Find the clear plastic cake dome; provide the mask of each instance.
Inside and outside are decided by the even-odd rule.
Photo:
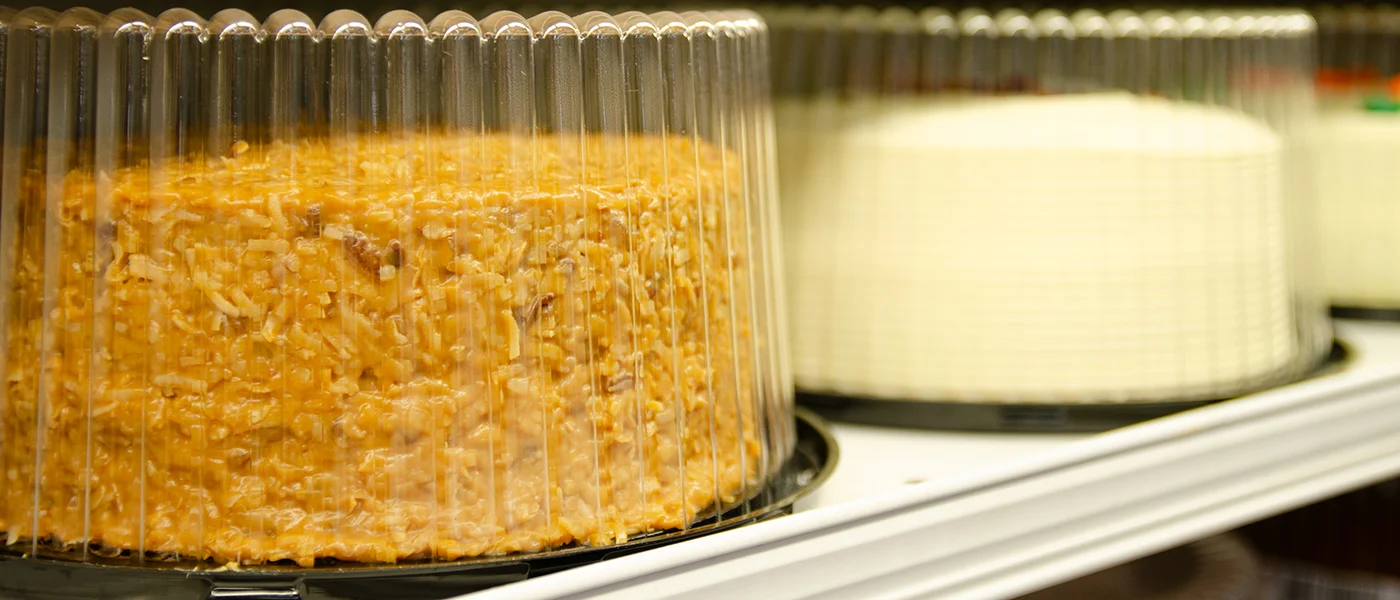
[[[1394,234],[1400,220],[1400,201],[1396,194],[1396,170],[1400,165],[1400,11],[1393,7],[1345,8],[1320,7],[1316,13],[1319,25],[1319,72],[1316,85],[1320,102],[1316,144],[1318,245],[1330,300],[1340,315],[1400,317],[1400,238]]]
[[[784,342],[766,28],[748,12],[491,14],[390,12],[375,21],[342,9],[317,22],[292,9],[259,19],[238,9],[205,16],[179,8],[160,13],[30,10],[3,12],[4,153],[0,184],[0,340],[0,589],[17,581],[16,559],[141,567],[230,565],[229,578],[266,563],[299,568],[395,563],[446,565],[471,558],[606,550],[724,515],[761,513],[788,472],[796,432]]]
[[[1330,325],[1316,281],[1307,222],[1312,185],[1306,140],[1313,123],[1314,21],[1304,13],[1285,11],[1134,12],[982,10],[778,9],[764,13],[774,33],[775,93],[793,364],[798,390],[821,398],[940,404],[933,423],[979,426],[961,411],[970,406],[1160,406],[1223,399],[1297,380],[1319,365],[1331,347]]]

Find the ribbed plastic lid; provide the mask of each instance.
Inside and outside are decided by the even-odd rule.
[[[779,473],[794,445],[791,394],[784,355],[765,26],[749,12],[488,14],[390,12],[374,22],[353,11],[334,11],[318,23],[291,9],[260,21],[245,11],[140,13],[33,9],[4,13],[4,103],[0,207],[0,546],[17,553],[209,560],[215,563],[435,560],[613,545],[647,532],[686,528],[699,517],[742,504]]]
[[[1223,399],[1295,381],[1319,365],[1332,342],[1311,233],[1314,26],[1307,13],[1289,10],[1133,11],[913,10],[897,7],[772,10],[782,206],[796,382],[802,392],[929,404],[1054,406],[1175,404]]]

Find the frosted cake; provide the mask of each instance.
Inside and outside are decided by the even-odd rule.
[[[1400,221],[1400,136],[1400,107],[1387,105],[1383,99],[1373,99],[1371,110],[1365,109],[1362,99],[1355,98],[1344,106],[1333,106],[1319,115],[1317,142],[1315,150],[1319,247],[1329,297],[1334,305],[1355,308],[1400,310],[1400,235],[1396,234]]]
[[[100,555],[131,553],[248,563],[290,560],[307,567],[319,559],[377,562],[537,551],[573,544],[608,545],[641,533],[685,526],[703,511],[745,498],[762,468],[745,213],[739,194],[700,193],[700,181],[740,190],[723,150],[677,137],[589,138],[571,145],[536,136],[531,170],[510,163],[510,136],[461,137],[427,135],[232,146],[224,156],[192,158],[100,174],[75,170],[49,191],[57,229],[48,252],[58,270],[44,286],[45,239],[30,235],[19,245],[8,343],[11,354],[35,347],[42,330],[54,331],[49,362],[12,360],[0,422],[0,528],[10,545],[32,538],[59,548],[85,542]],[[41,178],[28,179],[21,198],[30,211],[44,201]],[[49,329],[38,307],[46,287],[52,293]],[[96,203],[98,185],[111,190],[110,205]]]
[[[1294,310],[1285,205],[1283,142],[1265,125],[1227,110],[1121,94],[963,100],[888,99],[867,102],[785,102],[778,111],[784,220],[795,375],[800,389],[835,394],[917,400],[1035,403],[1124,402],[1223,398],[1275,381],[1318,353],[1301,345]]]

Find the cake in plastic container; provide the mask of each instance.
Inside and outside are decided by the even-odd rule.
[[[1400,166],[1400,11],[1393,7],[1347,8],[1320,7],[1317,13],[1320,31],[1318,90],[1321,111],[1318,119],[1316,151],[1318,244],[1331,304],[1357,316],[1361,311],[1393,317],[1400,314],[1400,236],[1395,235],[1400,216],[1396,171]]]
[[[292,9],[259,20],[241,10],[144,12],[4,11],[4,149],[0,185],[0,549],[18,554],[201,560],[222,564],[433,561],[619,544],[651,532],[686,528],[702,516],[741,505],[778,475],[794,444],[790,380],[784,358],[766,32],[758,17],[747,12],[490,14],[390,12],[373,21],[348,10],[315,21]]]
[[[1312,180],[1305,138],[1313,124],[1314,21],[1302,12],[1061,12],[832,9],[772,12],[782,205],[794,371],[799,390],[831,396],[970,405],[1143,405],[1223,399],[1296,380],[1322,362],[1332,342],[1307,232]]]

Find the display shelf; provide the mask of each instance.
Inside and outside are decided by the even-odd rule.
[[[616,600],[732,598],[798,599],[1011,598],[1400,474],[1400,324],[1343,322],[1338,333],[1351,352],[1350,361],[1339,373],[1098,435],[1030,435],[917,432],[846,426],[836,428],[843,461],[831,480],[792,516],[475,594],[471,600],[581,598]]]
[[[1056,448],[1087,437],[1081,434],[1031,434],[951,432],[933,433],[925,431],[832,423],[832,428],[841,447],[842,457],[829,481],[797,505],[799,512],[834,506],[947,478],[988,469]]]

